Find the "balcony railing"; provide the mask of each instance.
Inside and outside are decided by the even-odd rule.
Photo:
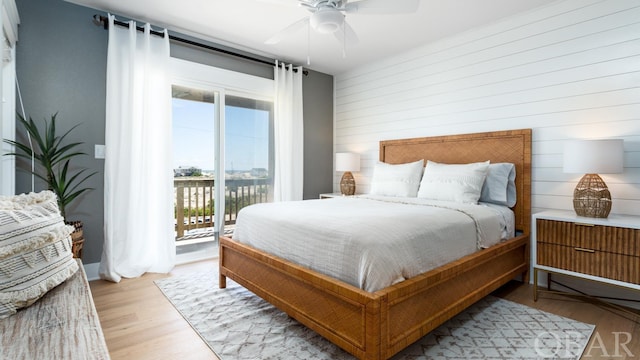
[[[215,181],[210,178],[201,178],[187,177],[187,178],[174,178],[175,204],[175,223],[176,241],[184,238],[186,234],[193,230],[213,231],[215,206]],[[271,179],[262,178],[258,179],[225,179],[225,225],[231,225],[235,223],[239,210],[248,205],[270,201],[271,195]]]

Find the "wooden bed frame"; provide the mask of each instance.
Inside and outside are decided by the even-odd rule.
[[[243,244],[238,243],[227,237],[220,237],[219,252],[220,288],[226,287],[226,277],[237,282],[342,348],[360,359],[388,359],[486,295],[520,274],[528,280],[529,258],[531,159],[531,129],[384,141],[380,142],[380,160],[389,163],[405,163],[422,159],[446,163],[465,163],[489,160],[493,162],[510,162],[516,164],[517,203],[514,208],[518,233],[516,237],[387,288],[371,293]]]

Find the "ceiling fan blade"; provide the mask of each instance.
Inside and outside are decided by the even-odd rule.
[[[265,41],[265,44],[276,44],[283,40],[287,36],[296,31],[302,28],[309,26],[309,16],[299,20],[286,27]]]
[[[358,43],[359,39],[357,35],[351,26],[345,21],[342,28],[335,32],[334,33],[335,38],[341,43],[344,43],[350,45],[354,45]]]
[[[344,11],[348,13],[377,14],[403,14],[416,12],[418,9],[420,4],[420,0],[396,0],[392,1],[384,0],[362,0],[358,1],[350,2],[344,6]]]

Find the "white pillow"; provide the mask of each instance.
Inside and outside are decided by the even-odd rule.
[[[483,186],[479,201],[512,207],[516,204],[516,195],[515,178],[516,176],[514,163],[496,163],[494,164],[490,164],[485,182]]]
[[[442,164],[428,160],[418,192],[417,197],[435,200],[448,201],[463,203],[477,204],[488,169],[490,161],[466,164]]]
[[[371,186],[370,194],[377,195],[404,197],[416,197],[420,183],[420,179],[423,171],[423,160],[419,160],[415,162],[403,164],[390,164],[377,162],[374,168]]]

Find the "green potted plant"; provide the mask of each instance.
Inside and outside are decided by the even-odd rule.
[[[67,206],[85,192],[94,189],[87,187],[80,187],[83,183],[98,172],[87,173],[87,168],[78,168],[70,169],[70,161],[78,156],[88,155],[76,149],[84,143],[80,142],[65,143],[65,137],[79,125],[74,126],[62,135],[56,134],[56,114],[52,115],[50,121],[44,120],[44,128],[42,133],[37,125],[31,118],[27,121],[18,113],[18,120],[24,127],[28,133],[33,146],[4,138],[4,142],[15,146],[15,152],[4,154],[24,158],[31,162],[32,156],[39,167],[29,171],[46,182],[48,189],[56,194],[61,215],[67,223],[73,225],[76,229],[72,235],[74,257],[80,257],[84,240],[81,221],[68,221],[66,210]]]

